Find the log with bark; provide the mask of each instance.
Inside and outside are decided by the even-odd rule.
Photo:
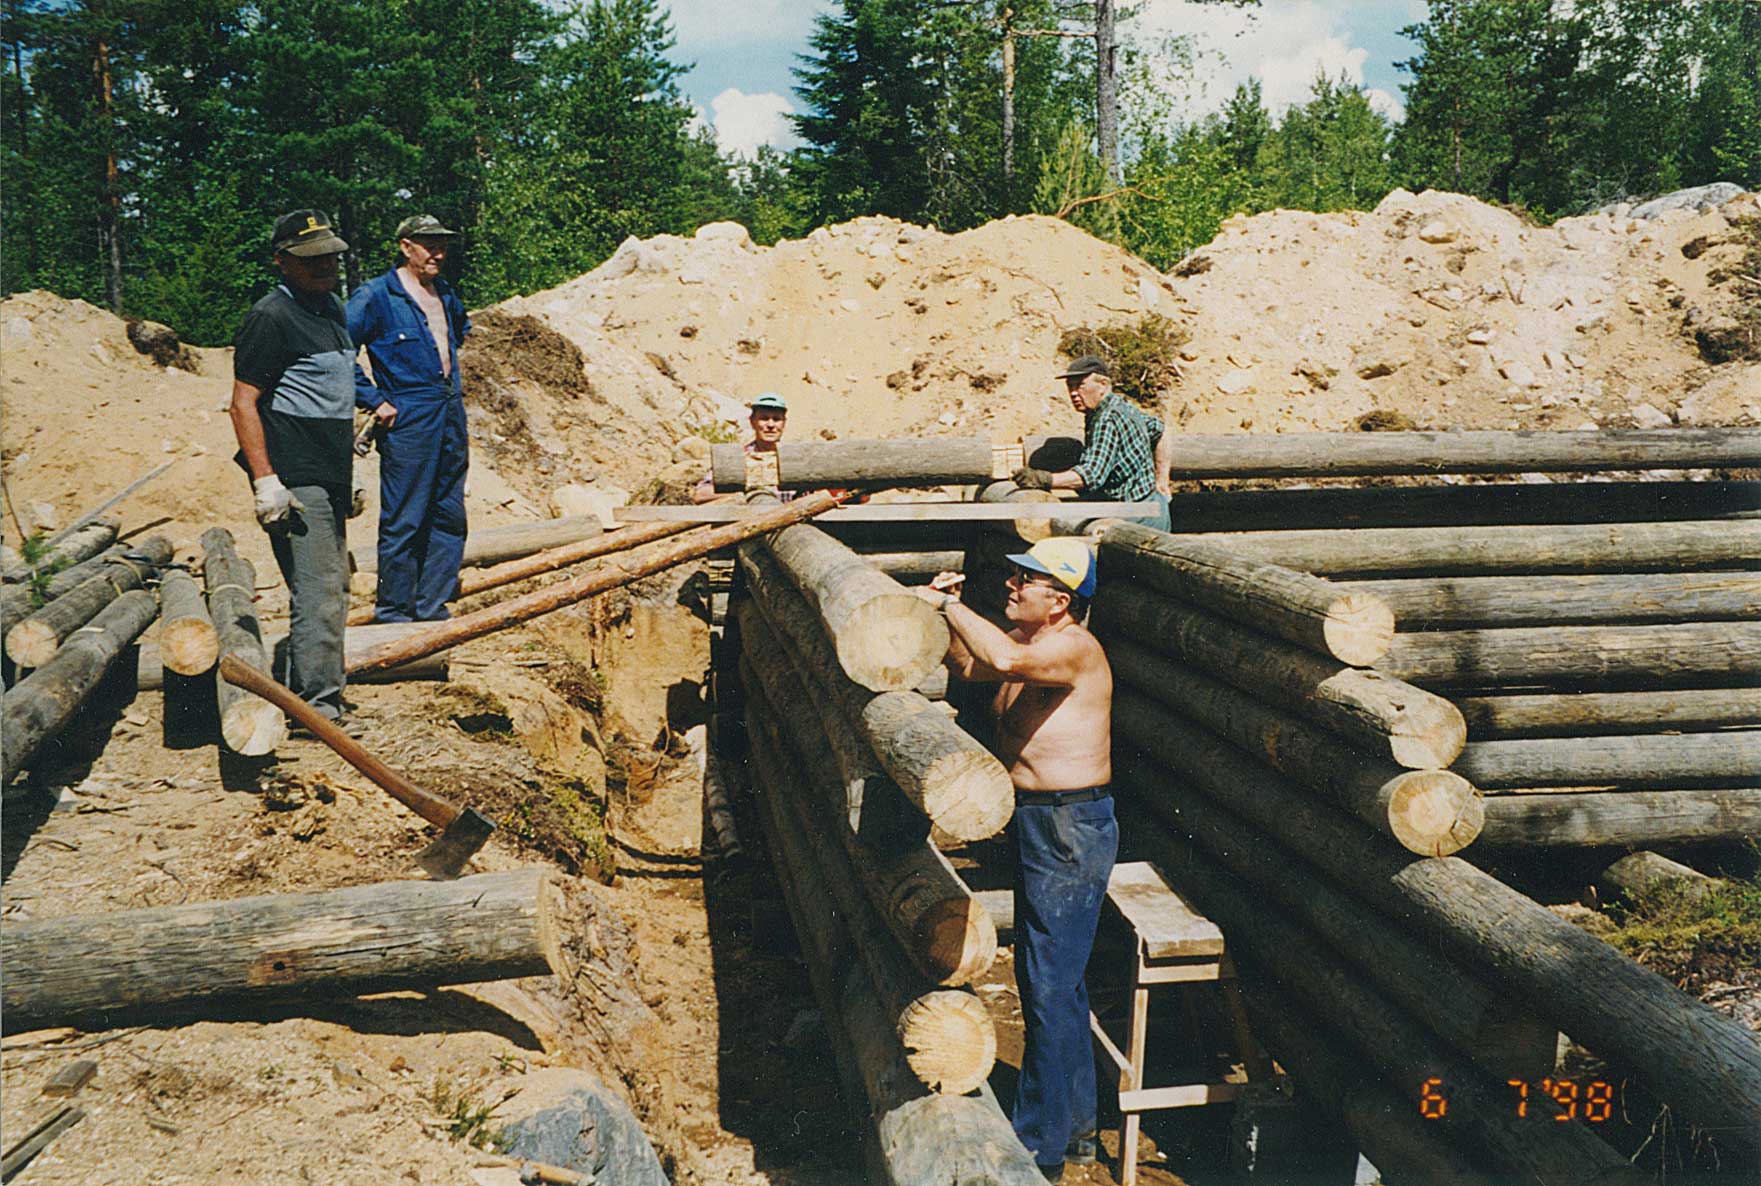
[[[1174,775],[1182,787],[1204,794],[1293,851],[1301,852],[1334,880],[1469,969],[1605,1060],[1636,1075],[1682,1119],[1699,1127],[1724,1155],[1761,1163],[1761,1047],[1740,1023],[1712,1010],[1590,935],[1460,858],[1419,859],[1378,838],[1222,739],[1171,713],[1153,718],[1149,731],[1115,731]]]
[[[349,674],[386,670],[537,617],[744,540],[820,514],[838,505],[840,496],[821,491],[769,509],[764,513],[726,526],[691,531],[644,546],[581,575],[428,627],[401,640],[376,647],[346,666]]]
[[[1117,726],[1137,736],[1174,711],[1214,731],[1284,774],[1414,852],[1434,856],[1448,855],[1473,842],[1480,832],[1484,805],[1477,790],[1459,775],[1443,770],[1408,770],[1356,750],[1329,733],[1269,707],[1247,695],[1171,662],[1158,662],[1139,649],[1115,642],[1108,653],[1120,685],[1115,688],[1114,719]]]
[[[1188,603],[1351,665],[1370,664],[1389,648],[1395,629],[1395,618],[1382,601],[1296,570],[1280,558],[1252,559],[1200,537],[1168,535],[1139,524],[1111,521],[1097,526],[1104,580],[1134,579]]]
[[[1013,481],[1001,480],[987,483],[976,494],[974,502],[982,504],[1004,504],[1049,503],[1059,501],[1051,491],[1019,488]],[[1050,536],[1053,530],[1053,520],[1023,519],[987,524],[986,531],[1030,544]]]
[[[1003,765],[929,701],[914,691],[874,693],[845,677],[817,620],[769,552],[753,543],[742,548],[742,566],[748,588],[764,619],[745,636],[748,653],[761,660],[765,650],[784,650],[809,687],[823,692],[814,701],[835,706],[837,717],[854,727],[905,798],[931,822],[958,840],[979,840],[995,834],[1007,825],[1013,811],[1013,786]]]
[[[836,833],[865,894],[903,952],[928,980],[946,986],[965,985],[983,976],[995,958],[997,942],[994,922],[927,837],[893,834],[871,845],[846,826]],[[827,800],[829,810],[838,810],[842,787],[823,728],[813,714],[804,714],[790,734],[793,753],[812,787]],[[778,668],[768,675],[748,667],[748,702],[765,721],[781,721],[779,704],[801,703],[788,697],[802,688],[798,678],[792,682]]]
[[[1761,730],[1738,730],[1729,732],[1668,735],[1600,736],[1479,741],[1468,744],[1451,768],[1485,791],[1532,787],[1684,787],[1726,784],[1756,778],[1761,772]]]
[[[270,658],[254,608],[255,571],[250,562],[239,557],[230,531],[215,526],[202,534],[201,543],[205,556],[203,573],[210,614],[215,627],[220,656],[230,655],[261,672],[271,675]],[[273,752],[286,738],[287,726],[282,712],[270,703],[223,680],[215,680],[222,741],[235,753],[246,756],[263,756]]]
[[[1178,479],[1365,476],[1441,473],[1527,473],[1761,467],[1761,429],[1723,427],[1698,429],[1562,431],[1365,432],[1250,434],[1175,434],[1172,475]]]
[[[178,675],[195,676],[211,670],[219,659],[218,635],[201,589],[192,575],[181,569],[169,569],[162,574],[160,582],[162,613],[158,634],[160,655],[164,666]]]
[[[659,540],[689,529],[688,523],[652,523],[621,528],[507,560],[485,568],[464,570],[460,573],[458,586],[451,600],[460,599],[511,583],[552,572],[577,563]],[[372,624],[376,610],[369,605],[350,612],[346,623],[350,626]]]
[[[892,579],[867,566],[858,554],[809,525],[786,528],[763,542],[816,615],[843,671],[855,683],[874,692],[908,691],[940,665],[949,647],[948,625],[937,610]]]
[[[1521,627],[1398,634],[1390,651],[1375,663],[1376,669],[1426,688],[1509,688],[1626,683],[1654,686],[1684,681],[1729,686],[1755,682],[1761,675],[1761,623],[1733,622],[1668,625]]]
[[[1172,536],[1178,547],[1197,540],[1250,559],[1330,577],[1393,577],[1666,572],[1761,568],[1761,519],[1575,525],[1379,528],[1246,532]]]
[[[1381,598],[1392,610],[1402,630],[1584,624],[1644,624],[1761,619],[1761,572],[1676,573],[1430,578],[1351,582],[1351,587]]]
[[[1261,909],[1256,895],[1188,841],[1148,823],[1158,834],[1140,836],[1172,881],[1227,933],[1230,947],[1298,1000],[1305,1013],[1324,1015],[1332,1029],[1348,1037],[1352,1049],[1370,1060],[1381,1074],[1410,1094],[1416,1112],[1422,1084],[1431,1081],[1451,1102],[1436,1115],[1439,1130],[1520,1181],[1557,1186],[1639,1186],[1650,1179],[1628,1166],[1626,1159],[1581,1124],[1526,1123],[1511,1115],[1505,1074],[1491,1074],[1453,1051],[1369,984],[1360,967],[1337,956],[1310,931],[1277,912]],[[1549,1098],[1544,1116],[1563,1111]]]
[[[96,556],[111,546],[118,536],[118,525],[113,521],[101,521],[88,524],[67,534],[52,548],[32,562],[20,564],[0,574],[0,581],[7,583],[27,582],[40,574],[54,574]]]
[[[442,650],[394,668],[350,674],[350,681],[361,683],[388,683],[425,680],[446,680],[450,672],[450,654]],[[345,664],[371,651],[374,647],[405,638],[425,628],[428,623],[385,623],[347,627],[344,637]],[[150,639],[141,643],[137,671],[137,690],[162,690],[165,685],[165,671],[160,644]],[[266,653],[271,657],[271,669],[280,669],[279,657],[285,652],[287,637],[285,633],[272,633],[263,640]]]
[[[759,796],[773,866],[784,885],[802,946],[837,979],[857,962],[866,972],[884,1016],[892,1020],[894,1034],[913,1073],[931,1090],[963,1095],[985,1082],[995,1061],[996,1031],[980,999],[970,991],[942,988],[920,974],[897,944],[858,886],[842,845],[823,842],[827,830],[845,825],[821,810],[826,796],[808,785],[809,778],[783,736],[784,724],[766,715],[771,709],[755,700],[747,704],[750,734],[764,743],[754,748],[753,761],[763,780]]]
[[[114,544],[93,557],[55,573],[42,587],[39,595],[27,584],[9,585],[0,589],[0,638],[25,617],[38,608],[66,594],[100,571],[111,562],[127,557],[147,560],[161,568],[173,558],[168,546],[161,560],[156,549],[164,537],[153,536],[137,547],[122,543]]]
[[[1608,865],[1597,877],[1596,888],[1604,901],[1622,900],[1635,901],[1664,892],[1672,893],[1685,900],[1700,901],[1726,883],[1686,865],[1650,851],[1638,851],[1626,855]]]
[[[1565,737],[1677,731],[1706,731],[1732,726],[1761,726],[1761,691],[1754,688],[1716,688],[1644,692],[1578,693],[1494,695],[1453,698],[1468,725],[1470,739],[1478,740],[1533,737]]]
[[[578,515],[474,529],[468,533],[461,563],[464,568],[495,565],[549,549],[560,547],[599,535],[603,530],[603,524],[597,515]],[[351,549],[351,561],[356,572],[377,572],[377,545],[362,545]]]
[[[1724,842],[1751,842],[1761,837],[1761,788],[1634,790],[1604,793],[1509,794],[1487,798],[1481,844],[1499,848],[1636,847]]]
[[[139,1020],[218,1015],[242,1005],[298,997],[335,997],[551,974],[557,963],[557,887],[546,870],[528,869],[444,881],[398,881],[313,893],[275,895],[10,924],[0,936],[7,972],[0,996],[9,1024],[25,1029],[72,1024],[87,1029],[111,1029]]]
[[[1089,627],[1106,642],[1117,640],[1142,644],[1335,732],[1368,752],[1414,769],[1447,768],[1459,753],[1468,733],[1460,711],[1443,698],[1377,672],[1354,668],[1151,591],[1121,583],[1104,586],[1095,599]]]
[[[10,783],[44,743],[71,721],[117,659],[156,618],[159,604],[152,591],[136,589],[117,598],[88,623],[75,631],[49,661],[7,690],[0,704],[0,787]]]
[[[1171,498],[1171,521],[1181,533],[1353,527],[1450,526],[1666,521],[1761,517],[1761,481],[1595,481],[1533,484],[1519,482],[1432,486],[1392,486],[1176,491]]]
[[[120,594],[144,587],[172,556],[172,545],[164,537],[156,536],[144,541],[135,552],[103,564],[79,585],[37,609],[9,629],[5,636],[5,654],[21,667],[35,667],[45,663],[72,632],[87,623]]]
[[[999,453],[988,438],[939,438],[781,442],[774,451],[748,455],[740,444],[716,445],[711,452],[712,477],[716,491],[775,489],[918,487],[973,484],[998,477]]]
[[[1253,890],[1253,900],[1310,930],[1358,968],[1361,977],[1496,1078],[1537,1079],[1553,1071],[1557,1032],[1461,965],[1339,887],[1299,852],[1285,849],[1203,795],[1186,790],[1150,763],[1122,754],[1115,765],[1115,782],[1135,805],[1155,799],[1155,812]]]

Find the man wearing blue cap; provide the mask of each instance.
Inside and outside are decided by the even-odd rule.
[[[996,749],[1017,790],[1012,829],[1017,849],[1015,889],[1016,972],[1026,1037],[1012,1124],[1048,1181],[1058,1181],[1066,1161],[1095,1161],[1096,1089],[1084,976],[1119,839],[1110,789],[1112,675],[1104,651],[1082,623],[1096,584],[1094,556],[1084,541],[1066,537],[1046,539],[1009,559],[1014,566],[1004,613],[1012,627],[1007,633],[961,602],[952,590],[960,575],[946,572],[919,594],[941,607],[950,627],[949,669],[968,681],[995,682]]]
[[[744,452],[749,456],[762,452],[775,452],[786,427],[787,405],[783,397],[773,392],[766,392],[753,399],[750,405],[749,423],[754,435],[752,440],[744,445]],[[706,473],[693,490],[693,501],[700,504],[712,500],[716,495],[712,473]],[[779,496],[784,502],[793,497],[793,492],[779,492]]]

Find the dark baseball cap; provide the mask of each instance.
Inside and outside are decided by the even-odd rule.
[[[1065,379],[1086,377],[1091,374],[1097,374],[1111,378],[1110,365],[1101,356],[1087,355],[1078,358],[1072,362],[1069,368],[1058,376]]]
[[[444,226],[438,218],[430,214],[423,213],[407,217],[399,223],[396,229],[396,238],[403,239],[457,237],[458,233]]]
[[[306,257],[341,253],[348,250],[348,244],[335,233],[328,218],[322,211],[314,209],[301,209],[284,214],[275,221],[272,233],[273,251],[300,257]]]

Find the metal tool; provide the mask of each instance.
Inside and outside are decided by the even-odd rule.
[[[353,450],[356,456],[365,457],[372,449],[375,442],[381,434],[382,428],[380,421],[375,417],[371,417],[355,436],[353,442]]]
[[[220,658],[219,674],[230,683],[256,695],[281,709],[372,781],[426,821],[443,829],[440,837],[414,857],[419,866],[436,878],[449,879],[460,875],[469,859],[483,846],[497,825],[474,808],[463,808],[410,782],[375,756],[286,687],[231,654]]]

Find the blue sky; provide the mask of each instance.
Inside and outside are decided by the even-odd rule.
[[[1177,34],[1193,34],[1200,56],[1195,69],[1171,80],[1170,103],[1190,118],[1220,107],[1239,81],[1260,76],[1268,104],[1277,110],[1304,97],[1317,68],[1345,73],[1389,113],[1399,115],[1402,75],[1392,63],[1412,56],[1412,45],[1398,34],[1401,27],[1424,18],[1425,0],[1263,0],[1256,10],[1188,3],[1183,0],[1140,0],[1130,34],[1142,43]],[[727,149],[750,152],[760,143],[793,144],[785,114],[800,107],[792,91],[795,56],[805,51],[815,17],[833,6],[823,0],[747,0],[736,9],[724,0],[670,0],[677,40],[676,60],[695,64],[680,84]]]

